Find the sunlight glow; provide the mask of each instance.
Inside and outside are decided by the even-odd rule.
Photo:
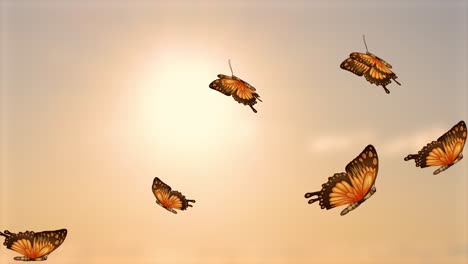
[[[171,50],[161,55],[155,56],[145,68],[139,87],[140,96],[138,106],[140,119],[141,131],[137,131],[146,143],[156,144],[160,147],[174,150],[182,147],[186,150],[192,148],[198,149],[202,147],[218,147],[224,142],[236,139],[241,140],[252,134],[254,122],[247,120],[243,120],[241,115],[251,114],[249,109],[239,109],[239,105],[231,99],[209,88],[209,84],[222,69],[217,69],[203,58],[198,58],[189,54],[182,54],[176,50]]]

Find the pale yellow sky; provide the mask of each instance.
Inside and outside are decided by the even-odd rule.
[[[61,247],[49,256],[48,263],[72,264],[85,263],[256,263],[466,263],[468,259],[468,163],[465,159],[439,175],[432,175],[433,169],[421,169],[402,159],[409,153],[414,153],[462,120],[467,121],[467,1],[394,1],[240,2],[214,2],[186,3],[115,1],[42,1],[2,1],[1,6],[1,130],[0,229],[9,231],[68,229],[68,237]],[[368,144],[373,144],[379,153],[380,167],[376,183],[377,193],[358,208],[344,217],[340,216],[341,209],[323,210],[316,204],[308,205],[303,193],[319,190],[328,177],[340,171]],[[389,96],[380,88],[338,67],[352,51],[365,51],[361,35],[366,35],[369,51],[391,63],[401,85],[389,84]],[[255,86],[263,101],[256,105],[257,113],[208,87],[218,73],[231,74],[227,62],[230,57],[235,75]],[[151,191],[152,180],[156,176],[196,202],[194,207],[175,215],[158,206]],[[1,247],[0,263],[12,263],[16,253]]]

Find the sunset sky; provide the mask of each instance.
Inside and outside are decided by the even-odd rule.
[[[413,161],[402,161],[407,154],[415,153],[461,120],[468,121],[468,0],[325,1],[149,1],[113,0],[105,1],[1,0],[0,41],[0,156],[0,230],[11,231],[69,229],[64,244],[49,256],[47,263],[74,264],[130,263],[135,264],[307,264],[311,263],[378,264],[460,264],[468,262],[468,154],[457,164],[438,175],[431,174],[436,168],[418,169]],[[376,194],[347,216],[339,216],[343,207],[322,211],[317,203],[309,205],[304,197],[305,192],[318,191],[331,175],[343,170],[369,144],[375,145],[380,162]],[[338,66],[352,51],[365,52],[364,33],[369,51],[391,63],[401,85],[393,83],[387,86],[391,94]],[[229,58],[235,74],[255,87],[263,100],[256,105],[258,113],[207,87],[219,73],[230,75]],[[188,198],[197,200],[193,207],[174,215],[157,205],[151,187],[154,177],[158,177]],[[17,253],[5,248],[0,236],[0,263],[12,263]]]

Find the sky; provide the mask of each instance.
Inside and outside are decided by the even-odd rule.
[[[220,263],[224,264],[341,263],[466,263],[468,259],[468,163],[465,159],[438,175],[433,175],[434,168],[421,169],[402,159],[437,138],[461,120],[467,121],[468,53],[468,1],[462,1],[160,1],[22,1],[2,0],[1,4],[0,93],[0,229],[13,231],[69,229],[64,244],[49,256],[48,263],[74,264],[83,263]],[[318,191],[331,175],[343,170],[369,144],[375,145],[380,163],[375,195],[346,216],[340,216],[341,208],[322,211],[317,203],[309,205],[304,197],[305,192]],[[370,51],[391,64],[401,86],[394,83],[387,86],[391,94],[338,66],[353,52],[364,52],[363,33]],[[253,85],[263,100],[256,105],[258,113],[207,87],[219,73],[231,75],[227,60],[231,59],[234,74]],[[156,205],[151,187],[154,177],[158,177],[188,198],[196,200],[194,207],[175,215]],[[16,253],[1,246],[0,263],[12,263]]]

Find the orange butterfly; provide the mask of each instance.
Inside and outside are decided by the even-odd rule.
[[[67,229],[59,229],[61,230],[49,231],[45,231],[37,233],[31,231],[21,232],[17,234],[8,231],[0,232],[0,235],[5,237],[4,245],[9,249],[13,250],[23,255],[23,256],[14,257],[14,260],[25,261],[40,261],[47,260],[48,255],[60,246],[64,241],[67,235]]]
[[[459,161],[463,158],[462,152],[467,138],[467,128],[464,121],[461,121],[454,126],[447,132],[437,139],[437,141],[433,141],[424,147],[416,154],[411,154],[404,158],[405,161],[415,159],[416,167],[420,167],[422,168],[432,166],[442,166],[433,172],[434,176],[447,169]]]
[[[314,196],[318,198],[311,199],[307,202],[311,204],[318,201],[322,209],[326,208],[327,210],[338,206],[348,205],[341,213],[341,215],[345,215],[359,206],[376,192],[375,183],[378,171],[378,156],[376,150],[372,145],[368,145],[357,157],[346,166],[346,172],[339,173],[335,173],[334,176],[328,178],[328,182],[322,185],[321,191],[306,193],[304,197],[308,199]]]
[[[257,114],[257,110],[252,106],[257,103],[257,99],[261,102],[260,96],[256,93],[256,89],[252,86],[238,77],[234,76],[231,65],[230,60],[229,61],[229,65],[231,70],[232,76],[222,75],[224,74],[218,74],[217,77],[219,78],[210,83],[209,87],[222,93],[228,96],[232,96],[237,102],[245,105],[249,105],[252,110]]]
[[[392,66],[388,63],[382,59],[368,52],[367,45],[365,41],[365,37],[363,36],[365,47],[366,45],[366,54],[362,53],[356,52],[351,53],[349,58],[342,62],[340,66],[341,68],[349,71],[359,76],[365,76],[366,80],[372,84],[381,85],[384,89],[387,94],[391,92],[385,87],[393,80],[399,85],[402,85],[395,79],[397,78],[396,74],[391,71]]]
[[[172,191],[171,187],[164,183],[157,177],[155,177],[152,186],[152,190],[156,198],[156,203],[171,212],[178,214],[174,209],[182,210],[186,210],[187,208],[192,206],[189,202],[195,203],[195,200],[187,200],[184,195],[177,191]]]

